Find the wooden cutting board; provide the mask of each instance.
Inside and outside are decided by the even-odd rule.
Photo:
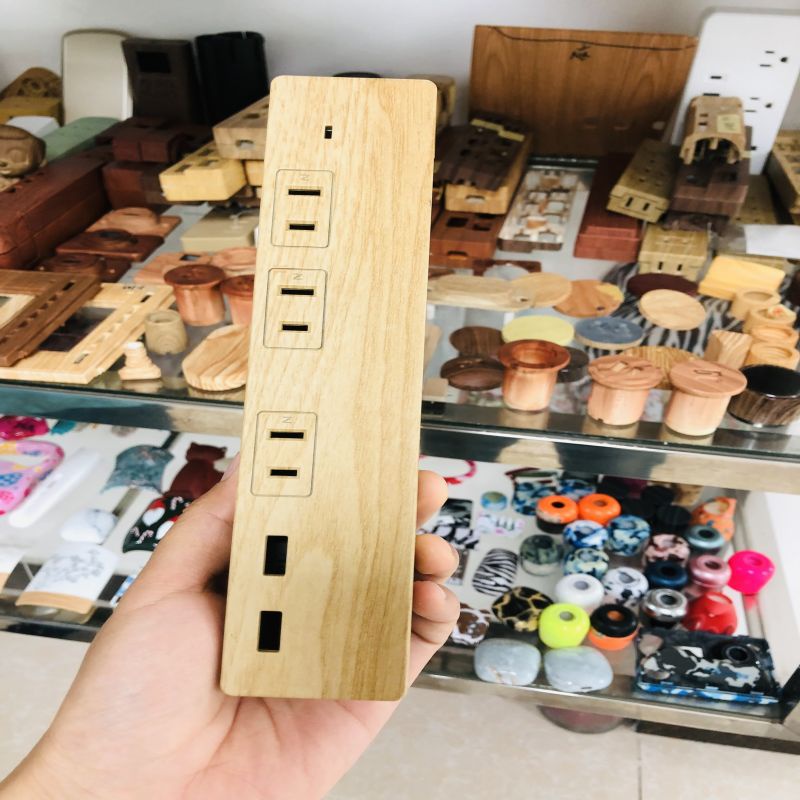
[[[182,366],[184,377],[190,386],[207,391],[221,391],[239,388],[245,385],[247,376],[249,336],[249,326],[231,325],[213,330],[191,354],[184,359]]]
[[[535,303],[534,288],[527,283],[533,276],[525,276],[512,280],[464,275],[446,275],[428,280],[428,290],[427,299],[429,303],[443,305],[504,311],[514,311],[533,307]]]
[[[533,153],[601,156],[611,152],[633,152],[644,137],[660,138],[682,93],[697,44],[696,37],[665,34],[488,26],[477,26],[474,33],[469,102],[471,111],[489,111],[522,121],[533,129]]]

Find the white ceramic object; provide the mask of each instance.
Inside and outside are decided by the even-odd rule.
[[[561,578],[557,583],[554,590],[555,599],[556,603],[566,603],[579,606],[589,613],[603,603],[605,591],[601,582],[591,575],[581,574],[569,574]]]
[[[112,513],[103,509],[87,508],[79,511],[72,515],[64,522],[59,531],[61,538],[67,541],[101,544],[106,540],[116,524],[116,516]]]

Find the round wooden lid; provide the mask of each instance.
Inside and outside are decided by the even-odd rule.
[[[102,276],[105,269],[104,259],[100,256],[81,253],[66,254],[56,255],[44,260],[41,265],[49,272],[70,272],[98,276]]]
[[[698,284],[680,276],[661,273],[646,273],[636,275],[630,278],[626,285],[626,290],[631,294],[637,297],[641,297],[648,292],[661,289],[667,289],[680,292],[692,296],[698,295]]]
[[[206,264],[191,264],[177,267],[166,272],[164,276],[165,282],[170,285],[183,288],[196,288],[213,287],[225,280],[225,274],[222,269]]]
[[[226,279],[222,282],[220,287],[223,294],[241,297],[253,297],[255,275],[251,274],[246,275],[239,275]]]
[[[706,311],[702,304],[693,298],[681,292],[668,289],[658,289],[647,293],[640,298],[639,305],[639,310],[648,321],[657,326],[672,330],[691,330],[698,327],[706,319]]]
[[[449,341],[462,356],[473,356],[477,355],[494,356],[503,343],[501,331],[497,329],[483,326],[466,326],[455,331],[449,336]]]
[[[634,391],[641,390],[648,390],[656,387],[661,382],[663,375],[660,369],[648,360],[624,354],[619,354],[600,357],[589,364],[589,373],[593,380],[600,384],[609,388]]]
[[[516,284],[531,292],[533,300],[533,307],[552,307],[568,298],[572,290],[572,283],[568,278],[555,273],[539,272],[517,279]]]
[[[579,320],[576,326],[575,333],[577,341],[587,346],[605,350],[622,350],[640,343],[644,337],[644,330],[633,321],[614,317],[599,317],[601,318]]]
[[[669,372],[674,365],[695,357],[688,351],[668,346],[638,346],[624,350],[626,355],[643,358],[651,362],[662,371],[662,380],[657,388],[668,390],[672,386],[669,380]]]
[[[561,369],[569,363],[570,359],[569,351],[565,348],[550,341],[538,340],[518,340],[503,345],[498,352],[498,358],[505,367],[512,369],[538,371],[556,371]]]
[[[504,371],[503,365],[497,360],[480,356],[461,356],[444,363],[440,370],[440,376],[447,380],[448,384],[458,389],[470,391],[485,391],[499,387],[502,383]]]
[[[715,398],[736,395],[743,391],[746,386],[746,378],[740,371],[720,364],[700,359],[691,359],[671,367],[669,375],[670,380],[674,388],[687,393],[701,397]]]
[[[502,337],[505,342],[515,341],[524,339],[529,340],[545,340],[560,345],[567,345],[574,337],[574,328],[572,324],[556,316],[542,315],[527,315],[514,318],[502,328]]]
[[[571,294],[563,301],[556,304],[556,310],[566,315],[580,318],[605,316],[610,314],[620,306],[624,298],[623,294],[619,288],[613,285],[596,280],[578,280],[572,282]]]

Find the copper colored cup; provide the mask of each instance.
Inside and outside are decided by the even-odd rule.
[[[227,278],[221,285],[221,291],[227,299],[233,324],[242,325],[249,325],[252,318],[254,282],[254,275],[250,274]]]
[[[540,340],[519,340],[503,344],[498,353],[498,358],[505,368],[502,388],[505,404],[512,409],[522,411],[539,411],[547,408],[555,387],[559,371],[569,363],[570,355],[566,348],[548,341]]]
[[[179,313],[186,324],[197,326],[205,326],[223,321],[225,317],[225,306],[219,286],[226,276],[223,270],[206,264],[193,264],[174,268],[164,275],[164,282],[173,287]]]

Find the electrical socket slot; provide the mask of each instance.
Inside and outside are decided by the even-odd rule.
[[[266,542],[263,574],[266,576],[282,576],[286,574],[286,567],[288,548],[288,537],[279,535],[267,535]]]
[[[275,174],[275,183],[272,227],[270,240],[273,245],[291,247],[328,247],[332,206],[333,172],[325,170],[302,170],[280,169]]]
[[[268,272],[267,297],[263,346],[270,348],[287,348],[318,349],[322,348],[326,297],[326,272],[322,270],[295,270],[275,268]]]
[[[253,495],[308,497],[312,491],[317,417],[315,413],[275,412],[266,411],[258,413],[256,443],[253,453],[253,465],[251,488]]]
[[[282,621],[282,612],[276,611],[261,611],[259,619],[258,638],[258,651],[263,652],[279,652],[280,648]]]
[[[328,125],[327,124],[324,128],[324,138],[327,139],[332,139],[333,131],[333,130],[332,126]]]

